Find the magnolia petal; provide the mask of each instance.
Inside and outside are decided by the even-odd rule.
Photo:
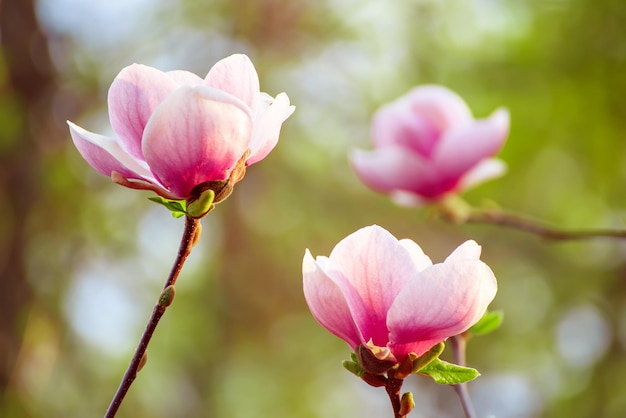
[[[192,87],[183,86],[170,95],[155,112],[146,127],[143,142],[143,153],[152,171],[165,187],[182,198],[187,198],[194,186],[209,181],[226,179],[237,162],[247,150],[252,129],[252,119],[247,107],[235,98],[218,90],[202,86]]]
[[[105,175],[110,177],[113,172],[118,172],[127,178],[140,179],[144,179],[148,181],[154,181],[150,171],[146,168],[142,162],[138,161],[121,148],[116,139],[97,134],[90,132],[67,120],[71,136],[76,147],[85,160],[96,170]]]
[[[423,115],[414,113],[410,106],[407,99],[405,98],[381,107],[374,115],[372,121],[372,134],[373,142],[376,147],[397,146],[404,148],[427,158],[431,155],[441,134],[440,128],[436,126],[435,122],[428,119]]]
[[[350,284],[351,290],[340,282],[338,283],[347,302],[355,322],[364,340],[372,339],[376,346],[386,346],[388,339],[386,320],[387,312],[404,286],[419,273],[410,254],[391,233],[378,226],[374,225],[359,230],[349,235],[337,244],[330,255],[326,273],[333,278],[340,274]]]
[[[265,93],[261,93],[261,99],[259,103],[254,121],[253,133],[250,145],[251,154],[247,160],[247,165],[253,164],[265,158],[277,144],[282,124],[295,110],[295,106],[291,106],[288,96],[284,93],[279,93],[275,99]]]
[[[219,61],[211,68],[204,81],[204,85],[223,91],[236,97],[248,105],[254,115],[258,104],[260,89],[260,84],[256,70],[250,59],[245,54],[234,54]]]
[[[437,264],[422,271],[416,279],[409,282],[398,296],[388,313],[387,322],[390,332],[389,337],[392,351],[397,357],[413,351],[419,355],[429,349],[424,344],[431,346],[449,337],[463,332],[480,319],[489,304],[495,296],[497,289],[496,281],[492,271],[486,264],[478,260],[465,260]]]
[[[332,333],[345,341],[354,349],[361,343],[358,332],[345,299],[338,285],[320,269],[307,248],[302,264],[303,276],[303,288],[305,299],[314,318],[325,328]],[[319,260],[324,258],[318,257]]]
[[[435,163],[442,175],[448,178],[460,179],[466,172],[475,167],[480,161],[492,156],[500,150],[506,139],[509,129],[509,113],[504,109],[498,109],[489,118],[453,128],[445,134],[434,156]]]
[[[414,132],[422,132],[415,139],[422,143],[418,147],[427,151],[425,155],[429,155],[431,147],[441,134],[452,127],[465,124],[472,120],[472,115],[470,109],[460,96],[445,87],[436,85],[424,85],[415,88],[395,101],[382,107],[379,122],[374,119],[373,130],[373,137],[375,146],[400,145],[402,141],[394,125],[397,125],[398,119],[408,120],[415,119],[419,120],[419,125],[412,124]]]
[[[414,113],[423,115],[428,119],[434,121],[439,128],[444,131],[454,126],[466,123],[473,119],[471,111],[465,102],[459,95],[447,88],[437,85],[423,85],[413,89],[407,94],[410,105]]]
[[[494,158],[493,158],[482,161],[463,176],[458,186],[460,190],[466,190],[481,183],[501,176],[506,172],[507,168],[506,164],[501,160]]]
[[[398,191],[410,192],[428,200],[437,198],[453,189],[457,182],[441,175],[431,161],[426,160],[417,155],[399,147],[387,147],[369,151],[356,150],[351,153],[350,158],[353,167],[360,179],[369,187],[383,193],[390,193]]]
[[[167,74],[159,70],[145,65],[134,64],[123,69],[114,80],[109,90],[108,97],[108,107],[111,125],[123,148],[134,157],[140,160],[144,160],[141,141],[145,127],[152,114],[159,104],[173,91],[180,85]]]
[[[443,338],[435,338],[433,339],[427,339],[415,341],[408,343],[402,344],[398,343],[394,343],[390,345],[390,349],[396,358],[400,359],[404,358],[407,354],[411,353],[415,353],[418,357],[428,352],[432,347],[446,340]]]
[[[177,83],[180,85],[185,85],[194,86],[203,84],[203,79],[197,75],[191,72],[183,70],[175,70],[169,71],[166,74]]]
[[[393,202],[400,206],[410,208],[418,208],[427,206],[432,203],[432,200],[423,198],[413,193],[397,190],[399,191],[394,191],[389,194],[390,197]]]
[[[445,259],[444,263],[466,260],[479,260],[481,253],[481,246],[472,240],[468,240],[459,246]]]
[[[399,241],[399,244],[405,248],[411,257],[412,260],[418,271],[420,271],[428,267],[432,266],[432,262],[430,258],[426,255],[418,244],[413,241],[409,239],[403,239]]]

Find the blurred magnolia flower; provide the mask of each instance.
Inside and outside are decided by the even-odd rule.
[[[152,190],[164,198],[179,200],[197,198],[204,190],[211,189],[216,193],[215,203],[225,198],[245,173],[245,167],[264,159],[277,143],[282,123],[295,111],[284,92],[274,98],[260,91],[258,76],[253,64],[246,55],[238,54],[227,57],[215,64],[204,79],[186,71],[163,72],[148,66],[134,64],[123,69],[113,81],[108,93],[108,107],[111,125],[116,137],[108,137],[90,132],[68,121],[70,132],[76,147],[86,161],[99,172],[112,177],[114,181],[131,188]]]
[[[497,289],[496,279],[490,268],[480,260],[481,247],[473,241],[468,241],[459,246],[443,263],[433,264],[416,243],[408,239],[398,240],[385,229],[374,225],[359,230],[340,241],[328,257],[320,256],[314,259],[307,248],[303,262],[303,288],[306,301],[315,319],[330,332],[347,342],[352,349],[366,347],[380,359],[380,353],[385,353],[385,360],[401,362],[410,352],[420,356],[439,343],[465,331],[480,319],[495,296]]]
[[[498,109],[489,118],[478,120],[474,119],[466,103],[455,93],[442,86],[427,85],[413,88],[409,93],[393,102],[382,106],[373,117],[372,134],[375,149],[371,151],[356,150],[351,155],[351,162],[357,174],[366,185],[377,191],[391,195],[399,203],[409,205],[419,205],[437,200],[448,194],[460,192],[480,182],[502,175],[506,167],[502,161],[490,158],[500,150],[506,139],[509,129],[509,115],[505,109]]]

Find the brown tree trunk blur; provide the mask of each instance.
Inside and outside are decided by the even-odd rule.
[[[0,95],[5,111],[9,105],[12,114],[20,117],[7,122],[15,124],[11,130],[0,129],[0,217],[0,272],[0,406],[11,391],[11,381],[22,341],[25,314],[33,299],[34,293],[26,278],[25,259],[25,247],[27,240],[27,219],[30,212],[36,207],[39,193],[38,178],[39,155],[33,121],[41,120],[43,113],[50,109],[49,102],[55,83],[55,79],[46,39],[36,19],[34,0],[0,0],[0,33],[2,61],[0,63]]]

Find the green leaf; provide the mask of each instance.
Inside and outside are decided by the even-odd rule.
[[[172,217],[179,218],[187,214],[186,208],[186,204],[185,200],[172,200],[166,199],[160,196],[154,197],[148,197],[149,200],[162,205],[172,212]]]
[[[215,197],[215,193],[212,189],[208,189],[203,192],[198,199],[189,204],[187,208],[187,214],[193,218],[199,218],[207,214],[214,207],[213,202]]]
[[[423,368],[441,355],[445,348],[445,344],[442,342],[430,348],[430,350],[414,360],[413,361],[413,373],[417,372]]]
[[[481,374],[475,369],[461,366],[443,361],[437,358],[435,359],[423,368],[418,371],[418,373],[430,376],[436,383],[452,385],[462,383],[473,380]]]
[[[502,324],[504,315],[502,311],[487,311],[480,320],[469,329],[469,332],[473,335],[484,335],[492,332],[498,328]]]
[[[356,362],[348,360],[346,360],[342,362],[343,367],[350,372],[359,377],[363,375],[364,371],[362,367]]]

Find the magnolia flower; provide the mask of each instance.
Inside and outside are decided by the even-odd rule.
[[[507,138],[509,127],[509,115],[505,109],[496,110],[489,118],[480,120],[474,119],[466,103],[455,93],[441,86],[427,85],[415,88],[404,96],[380,108],[372,119],[372,135],[375,149],[371,151],[355,150],[351,156],[351,162],[357,174],[365,184],[375,190],[392,196],[397,202],[409,205],[418,205],[442,198],[447,194],[460,192],[476,184],[504,173],[506,167],[502,161],[490,158],[500,150]]]
[[[354,351],[359,346],[366,347],[374,353],[386,353],[385,359],[400,363],[410,352],[420,356],[437,344],[468,329],[480,319],[495,296],[497,288],[496,280],[490,268],[480,260],[481,247],[473,241],[468,241],[459,246],[443,263],[433,264],[416,243],[408,239],[398,240],[386,230],[378,226],[370,226],[359,230],[340,241],[328,257],[318,256],[315,260],[307,249],[303,261],[304,295],[313,316],[326,329],[346,342]]]
[[[107,137],[90,132],[68,121],[71,135],[75,145],[85,160],[95,169],[127,187],[152,190],[165,198],[179,200],[197,197],[204,184],[208,187],[231,185],[242,179],[246,166],[264,159],[277,143],[282,123],[290,116],[294,109],[285,93],[280,93],[275,99],[265,93],[260,92],[258,76],[252,63],[246,55],[229,56],[215,64],[204,79],[186,71],[163,72],[151,67],[135,64],[124,68],[113,81],[108,93],[108,107],[111,125],[116,137]]]

